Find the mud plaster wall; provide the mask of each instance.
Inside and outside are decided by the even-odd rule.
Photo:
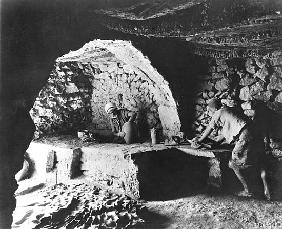
[[[168,84],[164,79],[151,65],[149,60],[140,52],[132,46],[130,42],[122,41],[106,41],[96,40],[85,45],[79,50],[69,53],[58,59],[54,70],[53,70],[47,83],[41,91],[35,103],[31,113],[37,128],[37,136],[46,134],[59,133],[67,133],[90,127],[98,129],[110,129],[108,117],[104,110],[105,104],[110,101],[115,102],[119,107],[123,107],[132,111],[138,111],[137,121],[140,127],[148,130],[154,126],[160,128],[165,138],[167,138],[178,133],[180,129],[180,123],[175,102],[173,98]]]
[[[200,85],[198,88],[198,94],[195,100],[195,120],[193,126],[194,130],[199,133],[204,130],[210,119],[205,112],[208,100],[214,97],[218,97],[226,106],[242,108],[243,112],[251,119],[254,119],[261,132],[268,130],[270,137],[270,146],[274,156],[282,157],[282,55],[281,51],[276,51],[257,58],[237,59],[211,59],[209,62],[209,73],[200,77]]]

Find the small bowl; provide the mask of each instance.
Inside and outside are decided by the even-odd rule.
[[[77,137],[80,138],[85,138],[87,135],[88,134],[84,131],[78,131],[77,133]]]

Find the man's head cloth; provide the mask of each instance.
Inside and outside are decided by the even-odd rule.
[[[105,106],[105,110],[107,114],[111,113],[117,108],[115,103],[111,102],[107,103]]]

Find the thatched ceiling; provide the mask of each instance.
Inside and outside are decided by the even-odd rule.
[[[253,56],[259,55],[272,49],[280,48],[282,39],[281,33],[282,25],[282,1],[278,0],[174,0],[162,0],[146,1],[144,0],[125,8],[100,10],[98,11],[102,23],[110,29],[117,30],[126,33],[145,36],[164,37],[173,37],[186,40],[195,48],[195,52],[205,55],[228,57]]]

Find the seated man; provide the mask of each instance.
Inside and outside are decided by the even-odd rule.
[[[241,114],[233,108],[229,108],[225,107],[221,108],[221,102],[217,99],[212,99],[208,105],[208,111],[212,118],[207,128],[199,138],[195,138],[191,141],[197,145],[205,140],[215,128],[219,128],[221,131],[222,138],[226,140],[229,143],[234,143],[235,145],[232,151],[232,156],[229,162],[229,166],[235,173],[237,177],[245,189],[237,195],[241,196],[250,197],[251,193],[249,192],[249,188],[246,181],[241,172],[243,170],[249,167],[254,165],[258,165],[259,161],[262,157],[264,149],[264,146],[256,139],[251,127],[247,120],[245,116]]]
[[[112,130],[114,137],[113,142],[116,143],[125,143],[129,144],[133,143],[137,141],[137,127],[135,123],[134,122],[136,118],[137,114],[133,112],[131,112],[125,109],[119,109],[117,108],[115,103],[110,102],[106,104],[105,109],[106,113],[110,115],[110,121]]]

